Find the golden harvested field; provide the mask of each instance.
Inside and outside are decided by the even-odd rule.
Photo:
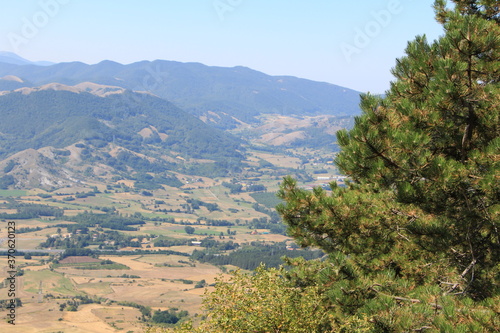
[[[151,255],[142,255],[135,258],[133,260],[140,262],[151,264],[161,264],[165,263],[170,264],[176,264],[180,260],[186,261],[188,259],[184,256],[176,255],[166,255],[160,254],[156,255],[155,254]],[[192,246],[185,246],[186,248],[190,248]],[[172,249],[171,247],[169,248],[164,248],[167,249]]]
[[[167,279],[171,280],[180,279],[188,279],[198,281],[205,279],[209,284],[210,282],[204,277],[211,276],[215,276],[221,272],[219,268],[209,264],[196,263],[194,267],[187,266],[183,267],[156,267],[153,263],[143,261],[148,259],[149,255],[143,256],[125,256],[121,257],[115,256],[102,256],[101,259],[108,259],[126,265],[132,269],[129,271],[119,271],[128,274],[132,274],[140,276],[141,278],[158,279]],[[188,261],[188,257],[174,256],[173,262],[180,260]],[[167,258],[171,256],[163,255]],[[151,255],[155,257],[159,255]],[[170,261],[166,259],[165,262]]]
[[[110,286],[111,282],[89,282],[91,283],[86,283],[76,284],[75,286],[78,290],[86,293],[90,295],[93,295],[103,297],[109,294],[113,293],[113,289]]]
[[[138,309],[128,307],[116,306],[108,306],[106,307],[99,307],[92,310],[93,314],[102,321],[117,328],[119,330],[125,332],[131,331],[138,332],[143,332],[144,326],[138,323],[138,317],[140,317],[140,313]]]
[[[282,155],[263,153],[258,152],[260,153],[255,153],[255,156],[264,160],[274,165],[279,167],[290,168],[298,168],[301,164],[301,162],[299,158]]]
[[[38,271],[42,270],[46,270],[50,268],[49,265],[50,264],[38,265],[29,265],[28,263],[28,266],[24,267],[24,270]]]
[[[59,311],[58,300],[53,300],[40,303],[29,303],[17,309],[15,326],[9,324],[4,321],[0,321],[0,332],[25,333],[52,333],[56,332],[73,333],[95,333],[118,332],[118,330],[125,332],[144,332],[144,327],[136,320],[140,313],[137,309],[128,307],[91,304],[81,305],[77,312]],[[6,311],[0,311],[0,315],[4,317]]]
[[[23,237],[21,236],[16,238],[16,245],[18,249],[35,249],[38,245],[46,240],[46,237],[39,236],[31,237]]]
[[[287,236],[275,234],[263,234],[251,235],[250,232],[244,233],[246,234],[241,233],[234,235],[234,239],[233,241],[241,244],[242,243],[247,243],[253,241],[276,242],[292,241],[291,240],[291,238]],[[268,231],[266,230],[260,230],[260,232],[264,231]]]
[[[186,245],[182,246],[175,246],[162,248],[158,248],[161,249],[170,250],[184,253],[193,254],[191,253],[195,250],[202,250],[205,248],[198,246],[193,246]]]

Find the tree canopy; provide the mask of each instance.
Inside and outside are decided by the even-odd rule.
[[[451,9],[443,1],[437,0],[434,5],[437,20],[443,24],[445,34],[430,44],[423,35],[408,43],[405,56],[397,60],[393,73],[395,79],[384,98],[367,94],[361,97],[362,116],[358,117],[352,130],[338,132],[338,142],[342,149],[336,160],[338,168],[352,179],[345,189],[331,183],[331,192],[318,188],[311,191],[302,190],[290,176],[284,180],[278,196],[286,202],[277,207],[288,227],[288,231],[302,247],[313,246],[321,248],[329,256],[317,261],[288,260],[290,271],[258,270],[255,277],[242,281],[239,274],[228,284],[219,284],[215,293],[208,297],[209,319],[200,327],[200,331],[227,331],[230,323],[251,319],[247,332],[301,332],[300,322],[292,321],[298,315],[291,309],[271,306],[277,298],[304,311],[304,321],[311,332],[489,332],[500,331],[500,88],[500,34],[498,1],[455,0]],[[256,292],[268,290],[259,279],[273,279],[278,294]],[[314,304],[322,315],[315,316],[300,308],[304,304]],[[273,318],[278,312],[287,319]]]

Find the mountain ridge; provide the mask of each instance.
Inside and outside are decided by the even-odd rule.
[[[261,114],[304,115],[317,115],[324,114],[340,116],[350,116],[359,114],[359,92],[329,83],[319,82],[288,76],[271,76],[243,66],[229,67],[207,66],[203,64],[160,60],[137,62],[125,65],[106,60],[97,64],[89,65],[79,62],[61,63],[43,67],[32,65],[17,65],[0,63],[0,76],[14,75],[33,85],[38,86],[54,82],[72,86],[84,82],[91,82],[103,85],[114,86],[136,91],[148,91],[175,104],[184,110],[199,117],[208,115],[209,111],[218,115],[221,119],[213,119],[215,125],[225,129],[233,128],[238,124],[232,117],[245,122],[257,122],[256,118]]]
[[[28,64],[40,66],[49,66],[54,64],[53,62],[45,61],[30,61],[12,52],[0,51],[0,62],[9,63],[17,65],[26,65]]]
[[[115,86],[111,86],[98,84],[91,82],[84,82],[71,86],[55,82],[36,87],[24,87],[16,89],[9,91],[0,91],[0,95],[6,95],[6,94],[19,92],[25,95],[39,91],[49,90],[60,91],[67,91],[77,93],[89,93],[93,95],[101,97],[105,97],[114,94],[121,94],[125,93],[126,89],[121,87]],[[23,84],[25,82],[21,79],[15,76],[9,76],[9,78],[5,79],[6,77],[0,79],[3,79],[7,81],[11,81]],[[134,91],[134,93],[143,93],[153,95],[148,92]]]

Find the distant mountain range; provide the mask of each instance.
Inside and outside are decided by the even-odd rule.
[[[104,61],[94,65],[88,65],[80,62],[62,63],[46,66],[41,66],[34,64],[23,64],[5,63],[0,59],[0,77],[16,76],[23,82],[0,80],[0,90],[9,90],[13,88],[38,86],[55,82],[67,85],[74,85],[84,82],[90,82],[138,91],[148,91],[175,104],[186,111],[204,119],[208,123],[226,129],[232,128],[240,122],[252,123],[257,121],[256,117],[262,114],[271,114],[307,116],[323,115],[348,116],[359,114],[359,92],[331,84],[286,76],[272,76],[244,67],[225,68],[221,67],[212,67],[197,63],[185,63],[159,60],[151,62],[145,61],[124,65],[110,61]]]

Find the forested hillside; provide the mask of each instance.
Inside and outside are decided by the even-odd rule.
[[[165,100],[146,94],[128,92],[101,97],[86,93],[76,93],[67,91],[43,90],[29,93],[13,92],[0,96],[0,108],[3,120],[0,124],[0,158],[4,158],[16,152],[30,148],[36,149],[47,146],[62,148],[82,141],[97,147],[103,147],[110,143],[127,148],[136,152],[142,152],[154,146],[165,151],[176,151],[188,157],[201,158],[208,158],[212,160],[223,160],[227,158],[241,158],[241,149],[239,140],[205,124],[200,120],[188,114]],[[150,129],[142,137],[139,132],[144,129]]]

